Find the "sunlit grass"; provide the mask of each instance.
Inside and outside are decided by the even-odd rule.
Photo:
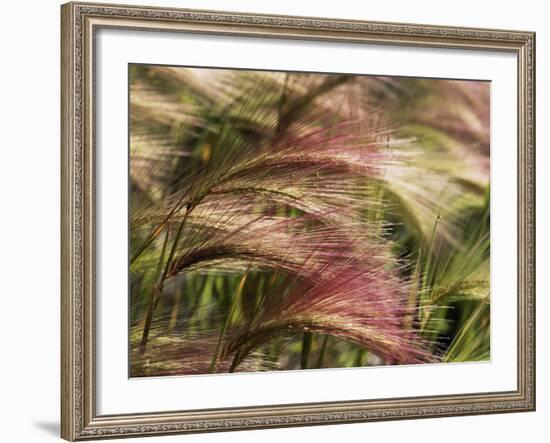
[[[388,364],[478,361],[490,358],[489,235],[489,93],[487,83],[341,75],[327,75],[131,66],[130,238],[130,363],[132,376],[178,375],[223,372],[327,368]]]

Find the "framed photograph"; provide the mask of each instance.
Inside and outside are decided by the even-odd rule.
[[[73,440],[527,411],[535,409],[535,34],[528,32],[81,3],[62,5],[62,438]]]

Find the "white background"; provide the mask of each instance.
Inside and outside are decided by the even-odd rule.
[[[0,144],[3,156],[0,162],[0,189],[2,201],[0,217],[1,304],[0,315],[0,404],[2,416],[0,431],[3,441],[15,442],[56,441],[59,416],[59,122],[59,2],[42,0],[5,4],[2,11],[0,89]],[[283,439],[310,441],[352,441],[405,439],[409,442],[455,442],[492,440],[507,441],[543,441],[550,409],[550,383],[545,376],[550,369],[548,354],[543,352],[550,335],[550,325],[542,319],[550,304],[545,294],[549,288],[542,266],[550,261],[550,235],[547,230],[539,229],[537,242],[538,258],[538,375],[538,409],[537,413],[424,420],[202,435],[198,436],[154,438],[145,441],[229,442],[234,441],[279,441]],[[158,1],[159,5],[363,19],[533,30],[537,32],[537,48],[538,166],[539,172],[550,160],[550,153],[544,147],[550,143],[550,131],[541,123],[550,119],[550,86],[542,80],[550,76],[547,53],[550,40],[544,3],[524,0],[520,3],[464,1],[450,5],[441,2],[415,1],[370,2],[362,7],[362,2],[341,0],[337,2],[277,1],[248,2],[244,1]],[[543,202],[550,177],[538,172],[538,226],[547,226],[550,221],[550,207]]]
[[[517,101],[517,57],[513,54],[466,50],[456,51],[400,47],[241,38],[101,30],[97,33],[97,149],[96,153],[97,185],[97,413],[103,414],[295,403],[484,392],[509,391],[517,388],[517,364],[515,344],[517,311],[516,210],[517,130],[515,109]],[[127,207],[128,177],[120,171],[127,171],[127,66],[128,62],[272,69],[288,69],[320,72],[337,69],[342,72],[491,80],[491,219],[491,275],[491,307],[492,319],[491,362],[309,371],[289,371],[192,377],[128,378],[128,302]]]

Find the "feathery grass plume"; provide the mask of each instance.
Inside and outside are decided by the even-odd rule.
[[[385,146],[377,142],[369,142],[368,135],[356,134],[353,124],[341,124],[295,137],[286,137],[267,144],[260,149],[243,145],[240,139],[232,140],[221,137],[225,150],[213,150],[219,157],[198,170],[185,175],[177,184],[177,191],[163,200],[164,204],[159,210],[158,205],[131,214],[131,227],[145,227],[147,219],[153,221],[150,230],[158,235],[160,226],[170,218],[188,216],[187,206],[193,213],[197,207],[212,200],[219,202],[227,195],[254,196],[275,208],[282,205],[294,208],[309,214],[327,213],[334,222],[357,219],[358,210],[366,205],[365,198],[369,188],[368,178],[378,176],[385,162],[390,161],[392,155]]]
[[[359,344],[388,362],[401,364],[433,362],[438,360],[427,348],[422,338],[411,329],[404,328],[404,318],[410,311],[406,302],[407,285],[388,267],[388,263],[378,251],[371,255],[358,257],[352,262],[320,268],[316,276],[308,279],[298,279],[286,293],[278,296],[267,295],[256,316],[232,338],[225,349],[225,355],[236,352],[233,368],[252,350],[277,336],[305,331],[336,336]]]
[[[214,331],[184,336],[166,336],[164,331],[153,330],[146,353],[139,353],[139,346],[132,347],[130,351],[132,360],[131,377],[169,376],[178,375],[196,375],[210,373],[211,357],[214,354],[219,335]],[[271,362],[260,352],[252,352],[240,363],[239,371],[253,372],[273,370],[278,369],[277,365]],[[217,373],[229,372],[231,360],[224,360],[220,359],[217,363]]]
[[[373,109],[383,109],[380,124],[394,129],[391,133],[392,137],[410,141],[398,147],[407,160],[390,166],[385,171],[384,189],[385,197],[392,208],[389,215],[392,221],[401,224],[407,235],[415,238],[417,247],[430,236],[432,223],[438,213],[442,216],[437,236],[457,246],[454,240],[461,234],[461,228],[451,222],[455,213],[472,204],[482,204],[488,179],[490,122],[489,117],[489,83],[483,82],[438,80],[434,79],[377,77],[359,77],[340,91],[353,95],[357,115],[361,115],[364,121]]]
[[[234,192],[252,190],[244,180],[260,178],[246,175],[265,167],[265,175],[277,169],[281,174],[288,170],[287,179],[292,179],[292,166],[282,164],[293,150],[293,166],[306,153],[299,166],[307,166],[310,172],[326,175],[325,170],[340,161],[343,167],[350,163],[355,167],[365,165],[364,159],[359,156],[370,149],[358,149],[363,144],[380,143],[384,132],[376,128],[362,128],[363,134],[359,134],[352,126],[360,127],[356,120],[338,127],[345,119],[335,112],[335,99],[323,99],[324,95],[351,80],[350,76],[328,76],[211,70],[200,70],[200,78],[194,70],[165,67],[151,67],[148,75],[156,80],[158,76],[171,80],[168,87],[152,86],[158,93],[170,96],[174,89],[178,90],[183,102],[189,108],[189,117],[159,129],[163,134],[175,134],[192,150],[177,157],[166,156],[144,142],[140,146],[140,156],[131,160],[131,170],[150,172],[149,183],[161,183],[163,177],[170,177],[169,187],[148,186],[149,196],[139,204],[133,201],[131,218],[138,214],[141,221],[147,213],[160,213],[167,205],[158,206],[158,202],[180,201],[177,193],[198,179],[193,172],[199,170],[201,184],[194,189],[199,195],[208,190],[208,175],[215,176],[220,168],[239,167],[238,158],[256,159],[243,174],[233,173],[223,187],[217,186],[217,192],[227,192],[224,188],[233,187]],[[271,177],[271,186],[257,191],[294,199],[305,196],[308,189],[297,189],[298,196],[284,193],[287,189],[271,189],[278,177]],[[333,150],[324,152],[325,165],[321,165],[320,152],[313,158],[311,150],[325,147]],[[249,135],[268,120],[268,128],[259,135]],[[137,103],[147,103],[148,96],[140,98],[139,87],[135,93]],[[370,168],[380,167],[371,152]],[[198,163],[193,159],[198,149],[203,161]],[[338,156],[326,158],[334,149],[340,149]],[[354,152],[345,151],[351,147],[342,144],[352,142]],[[309,188],[317,188],[315,181],[310,179]],[[135,74],[137,84],[145,74]],[[323,197],[334,200],[335,196],[333,192]],[[132,124],[133,133],[142,126]],[[143,224],[131,224],[138,229],[143,229]],[[149,131],[160,124],[146,126]],[[303,151],[309,143],[309,153]],[[332,183],[334,189],[338,189],[338,183]],[[322,106],[326,102],[330,102],[330,106]],[[266,158],[266,152],[273,154]],[[151,166],[147,168],[147,160]]]
[[[306,278],[316,277],[320,268],[324,268],[324,278],[328,278],[334,271],[339,263],[354,260],[367,253],[376,258],[377,252],[370,242],[379,236],[379,225],[363,223],[356,226],[348,223],[346,230],[340,229],[334,224],[325,224],[326,214],[320,214],[289,217],[272,217],[261,214],[255,216],[243,206],[242,201],[233,200],[237,207],[221,210],[221,216],[210,209],[208,204],[200,205],[190,218],[186,220],[186,234],[178,244],[177,253],[168,264],[161,281],[162,285],[171,279],[192,272],[209,270],[219,273],[238,273],[248,269],[269,269]],[[201,214],[206,207],[206,215]]]
[[[305,216],[293,218],[260,216],[252,217],[239,214],[234,217],[238,219],[212,228],[205,223],[191,221],[178,259],[174,261],[167,278],[177,275],[182,272],[188,272],[204,269],[219,272],[242,272],[248,267],[277,270],[300,275],[306,277],[315,272],[315,268],[343,260],[351,260],[356,252],[353,248],[364,247],[357,238],[352,242],[348,234],[320,222],[318,217]]]
[[[348,221],[349,228],[361,221],[357,211],[365,205],[366,186],[365,178],[376,175],[386,156],[379,143],[371,142],[364,136],[358,137],[352,125],[339,124],[327,129],[318,130],[302,135],[279,137],[259,151],[252,151],[238,139],[228,138],[222,135],[219,142],[224,144],[224,154],[195,173],[187,174],[178,185],[178,191],[172,200],[168,199],[173,208],[167,213],[160,216],[161,220],[132,253],[131,263],[135,262],[160,234],[168,221],[173,222],[181,216],[163,272],[159,277],[153,288],[143,335],[143,350],[146,346],[148,334],[154,311],[166,280],[196,263],[224,259],[259,260],[267,263],[277,255],[271,255],[267,245],[262,245],[263,249],[255,247],[256,253],[243,245],[249,237],[254,240],[254,235],[238,236],[240,228],[222,236],[239,240],[239,246],[220,243],[216,234],[222,231],[209,229],[209,222],[217,211],[212,211],[198,223],[192,224],[192,219],[198,211],[214,199],[217,207],[224,207],[224,200],[230,199],[222,213],[234,206],[236,202],[233,196],[254,196],[273,210],[282,205],[319,218],[322,214],[332,214],[327,220],[332,223]],[[256,224],[261,230],[266,228],[266,210],[261,214],[247,221],[242,228]],[[195,249],[194,254],[181,250],[181,241],[199,242],[204,248]],[[204,233],[205,228],[209,230],[207,238],[201,242],[189,228],[197,225]],[[270,267],[280,266],[284,271],[290,256],[286,254],[285,259],[269,263]],[[297,260],[303,260],[303,254],[296,254]],[[283,220],[283,229],[288,229]],[[131,225],[137,222],[133,219]]]
[[[131,107],[132,133],[158,134],[176,142],[181,149],[193,154],[193,158],[183,161],[171,159],[157,159],[153,166],[164,165],[163,169],[170,169],[174,172],[165,176],[171,180],[176,176],[184,175],[208,162],[212,150],[222,148],[225,153],[228,146],[215,142],[222,130],[233,139],[242,139],[252,150],[276,136],[284,134],[288,131],[309,131],[333,125],[349,118],[340,116],[338,109],[342,107],[347,97],[336,99],[332,97],[336,88],[352,80],[352,76],[341,76],[223,70],[183,69],[162,66],[138,67],[131,70],[133,87],[131,99],[136,105]],[[167,104],[179,103],[178,113],[185,114],[172,119],[174,113],[164,119],[164,109],[169,105],[164,105],[157,115],[155,103],[160,100]],[[142,154],[153,161],[156,151],[152,146]],[[142,105],[150,110],[148,115],[137,105]],[[149,96],[151,89],[158,98],[154,100]]]

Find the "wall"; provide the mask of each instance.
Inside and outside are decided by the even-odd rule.
[[[0,162],[0,274],[2,281],[0,299],[0,405],[2,417],[0,431],[3,441],[15,442],[56,441],[58,432],[59,352],[59,12],[58,0],[6,2],[2,7],[0,90],[0,144],[3,156]],[[525,0],[521,2],[485,2],[465,0],[451,3],[428,1],[355,2],[351,0],[339,0],[335,2],[272,0],[259,2],[210,0],[144,1],[132,0],[137,4],[155,3],[166,6],[350,18],[357,19],[533,30],[537,32],[538,170],[538,285],[538,411],[534,413],[439,419],[258,431],[149,439],[145,441],[230,442],[297,440],[308,441],[365,441],[405,439],[409,442],[455,442],[493,440],[508,442],[525,440],[542,442],[550,410],[550,383],[545,376],[550,368],[549,357],[543,350],[550,335],[550,323],[544,321],[544,312],[549,312],[548,279],[543,267],[550,261],[550,234],[544,228],[550,221],[550,207],[543,191],[550,188],[550,174],[542,174],[541,169],[550,162],[550,129],[542,123],[550,119],[550,85],[542,80],[550,77],[548,50],[550,35],[543,1]]]

